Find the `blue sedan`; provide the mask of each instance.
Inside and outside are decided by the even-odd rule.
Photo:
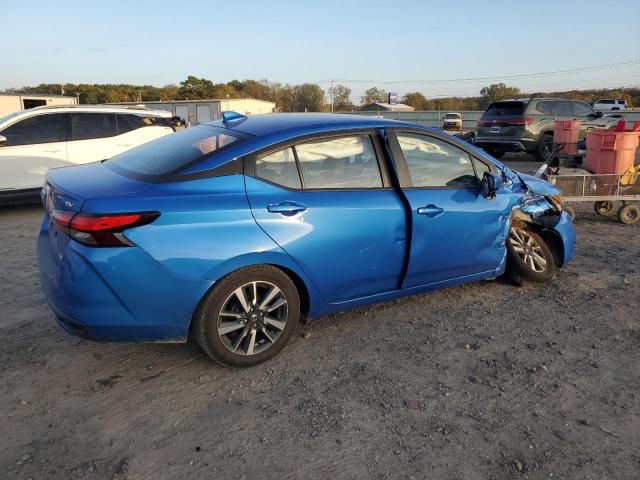
[[[574,255],[575,231],[556,188],[540,179],[516,173],[484,152],[445,133],[403,122],[360,116],[320,114],[278,114],[247,117],[226,111],[222,119],[164,137],[105,161],[49,171],[41,196],[47,210],[39,233],[38,252],[42,288],[59,324],[72,334],[99,341],[184,341],[193,337],[211,358],[226,365],[251,366],[278,354],[294,332],[300,320],[430,290],[507,275],[516,282],[546,282]]]

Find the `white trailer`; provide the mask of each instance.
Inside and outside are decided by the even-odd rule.
[[[73,105],[78,103],[77,97],[57,95],[33,94],[0,94],[0,117],[18,111],[41,106],[64,105]]]

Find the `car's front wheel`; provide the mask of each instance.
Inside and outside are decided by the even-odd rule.
[[[261,265],[246,268],[232,273],[222,279],[207,295],[195,316],[193,333],[200,347],[214,360],[225,365],[242,367],[246,367],[258,364],[276,355],[285,345],[296,329],[300,316],[300,301],[297,289],[292,280],[282,271],[269,265]]]
[[[511,226],[507,241],[507,262],[506,275],[516,283],[520,285],[527,282],[540,283],[545,283],[550,281],[556,273],[556,266],[554,257],[549,247],[541,236],[531,230],[521,226]]]

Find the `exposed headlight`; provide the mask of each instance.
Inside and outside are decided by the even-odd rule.
[[[552,196],[548,196],[547,199],[552,206],[553,206],[556,211],[561,212],[563,209],[563,205],[564,201],[561,195],[557,194]]]

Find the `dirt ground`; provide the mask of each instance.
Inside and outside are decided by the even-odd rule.
[[[578,241],[576,257],[548,286],[518,288],[504,281],[477,283],[326,317],[302,326],[289,346],[271,362],[246,370],[217,367],[192,344],[96,344],[69,336],[54,324],[39,287],[34,247],[42,212],[38,206],[0,210],[0,338],[0,478],[105,479],[219,478],[224,479],[543,479],[640,479],[640,225],[626,227],[613,218],[595,217],[589,204],[576,204]],[[531,167],[518,156],[510,163],[526,171]]]

